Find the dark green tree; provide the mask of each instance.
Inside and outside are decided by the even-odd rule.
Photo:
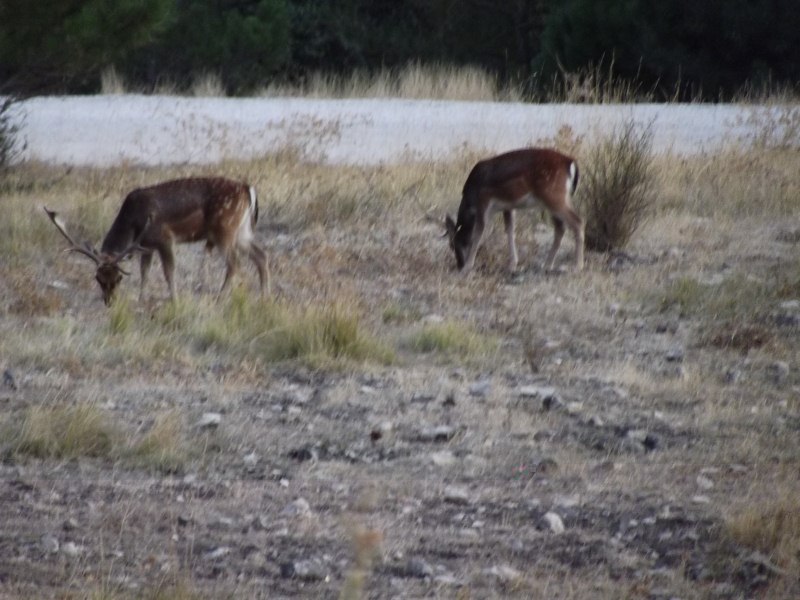
[[[236,92],[247,89],[262,82],[277,71],[289,57],[289,20],[286,0],[178,0],[175,20],[159,41],[140,52],[124,65],[124,71],[137,81],[151,83],[160,78],[168,78],[185,86],[194,75],[205,72],[217,73],[230,90]]]
[[[86,90],[96,80],[100,70],[123,59],[136,49],[152,41],[169,22],[175,0],[3,0],[0,4],[0,77],[5,83],[6,90],[21,93],[69,90]]]
[[[678,87],[687,97],[701,93],[708,99],[728,97],[747,83],[758,84],[768,81],[794,83],[800,79],[800,15],[795,0],[672,0],[661,2],[645,0],[569,0],[559,5],[554,4],[545,24],[542,36],[542,51],[533,66],[548,75],[560,68],[573,71],[613,60],[615,74],[624,78],[637,79],[649,87],[660,87],[670,96]]]

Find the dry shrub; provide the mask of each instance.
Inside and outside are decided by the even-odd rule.
[[[644,102],[651,102],[655,100],[655,94],[653,90],[643,89],[641,83],[635,79],[631,80],[622,78],[614,73],[614,61],[610,60],[607,69],[602,60],[597,64],[572,72],[562,71],[554,76],[552,81],[540,100],[551,102],[560,102],[582,104],[614,104]]]
[[[225,87],[219,74],[215,73],[202,73],[194,78],[190,90],[190,95],[197,97],[226,97],[226,92]]]
[[[524,95],[517,89],[511,86],[500,89],[495,76],[476,66],[457,66],[438,64],[427,65],[417,62],[412,62],[398,69],[385,68],[374,72],[357,70],[343,77],[327,73],[312,73],[301,85],[271,84],[261,89],[256,95],[273,97],[288,96],[300,96],[316,98],[397,98],[475,101],[521,101]]]
[[[123,78],[113,66],[109,66],[101,72],[100,93],[106,95],[120,95],[128,93],[126,84]]]
[[[781,497],[765,502],[761,502],[739,509],[726,523],[728,532],[737,543],[761,552],[782,569],[796,577],[800,569],[800,496],[788,490]]]
[[[705,337],[704,343],[717,348],[737,350],[746,355],[752,349],[757,349],[769,345],[774,339],[774,334],[767,328],[755,325],[743,324],[735,322],[726,322],[717,326],[714,331]]]
[[[447,356],[457,356],[461,358],[467,358],[488,352],[495,348],[497,344],[497,340],[491,336],[483,335],[466,323],[450,321],[439,323],[430,323],[425,325],[408,338],[407,344],[410,349],[421,353],[435,353]]]
[[[652,150],[653,134],[653,121],[643,127],[630,119],[598,140],[589,148],[583,161],[582,190],[579,183],[580,207],[586,222],[586,245],[589,250],[605,252],[625,246],[651,212],[655,198],[655,186],[656,182]]]
[[[39,458],[107,457],[111,454],[117,433],[110,427],[104,414],[93,404],[82,403],[72,406],[34,407],[28,410],[11,445],[14,452]]]
[[[8,300],[8,312],[21,316],[28,316],[51,315],[59,311],[63,305],[61,297],[54,289],[45,285],[35,276],[32,268],[24,268],[15,271],[0,269],[0,277],[8,287],[9,296]]]
[[[189,453],[183,430],[182,418],[175,410],[157,416],[151,428],[127,453],[128,458],[132,465],[142,468],[153,469],[161,473],[170,474],[180,472],[189,458]]]

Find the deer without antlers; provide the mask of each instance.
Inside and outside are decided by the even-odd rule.
[[[528,148],[513,151],[480,161],[474,166],[465,183],[456,222],[448,214],[445,219],[445,226],[450,245],[454,252],[458,269],[465,274],[472,268],[485,226],[495,212],[502,211],[510,254],[509,269],[515,271],[518,260],[515,241],[514,223],[514,210],[540,207],[549,211],[555,229],[553,243],[545,261],[545,270],[551,269],[566,226],[573,232],[576,244],[575,267],[579,271],[583,266],[584,223],[571,204],[571,194],[576,190],[579,174],[576,160],[552,149]]]
[[[144,288],[154,252],[159,253],[171,300],[175,297],[173,244],[206,241],[206,252],[218,246],[225,259],[227,268],[219,294],[225,291],[238,267],[239,254],[245,251],[256,267],[263,296],[265,281],[269,287],[269,276],[266,254],[253,239],[253,232],[258,216],[258,206],[255,188],[244,183],[218,177],[198,177],[172,180],[148,187],[136,189],[128,193],[98,252],[88,241],[78,245],[67,232],[64,224],[59,216],[45,207],[45,211],[56,227],[71,245],[69,249],[90,258],[96,265],[96,279],[101,288],[104,304],[110,305],[122,277],[128,274],[120,265],[121,260],[135,253],[140,253],[140,300],[144,299]]]

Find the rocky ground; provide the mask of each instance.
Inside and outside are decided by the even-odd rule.
[[[725,281],[797,269],[798,224],[752,223],[719,228],[709,221],[656,219],[625,254],[590,255],[584,274],[544,275],[528,255],[519,274],[508,276],[499,225],[470,279],[457,278],[439,233],[423,222],[388,233],[310,230],[298,236],[262,229],[272,260],[274,293],[281,299],[304,301],[326,287],[358,299],[370,329],[398,350],[390,366],[370,362],[341,370],[315,370],[292,362],[268,366],[238,365],[222,357],[199,366],[160,356],[147,363],[72,364],[57,358],[60,347],[23,359],[13,353],[48,317],[20,315],[14,289],[4,290],[1,336],[17,340],[0,353],[5,379],[0,387],[5,432],[34,404],[90,401],[134,436],[153,428],[158,414],[176,413],[195,453],[169,472],[133,467],[119,458],[38,459],[16,453],[5,443],[0,475],[0,597],[199,597],[325,598],[350,597],[387,598],[705,598],[798,597],[800,581],[773,557],[732,537],[728,523],[741,510],[765,506],[779,493],[797,494],[800,468],[800,295],[777,298],[737,325],[736,343],[711,343],[725,333],[707,311],[693,311],[670,300],[671,284],[685,277],[723,293]],[[87,327],[107,314],[80,260],[57,259],[28,272],[38,286],[61,280],[66,289],[51,288],[65,315]],[[444,319],[468,323],[497,342],[490,349],[464,356],[416,352],[403,343],[407,330]],[[140,320],[163,303],[164,283],[154,277],[151,303],[135,309]],[[192,263],[202,250],[182,249],[178,264]],[[381,318],[387,306],[407,311],[400,320]],[[540,224],[535,237],[541,247],[549,242],[549,230]],[[567,238],[560,262],[569,264],[573,245]],[[521,233],[520,246],[530,249],[534,239]],[[186,289],[193,269],[180,269]],[[125,291],[134,295],[136,276]]]

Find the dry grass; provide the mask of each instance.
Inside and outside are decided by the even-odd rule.
[[[96,597],[193,597],[214,587],[248,595],[251,576],[298,590],[299,583],[276,574],[283,559],[330,552],[335,592],[346,598],[380,594],[398,584],[402,593],[518,597],[639,597],[663,590],[693,598],[698,584],[681,565],[665,567],[643,584],[631,569],[653,569],[652,549],[641,550],[635,567],[553,562],[573,555],[583,561],[584,542],[617,534],[605,516],[584,531],[583,517],[596,503],[619,519],[658,515],[665,505],[684,510],[693,528],[708,520],[726,526],[735,549],[758,550],[782,570],[796,569],[796,490],[786,483],[787,494],[740,496],[748,477],[796,471],[797,368],[800,352],[795,328],[776,325],[772,315],[782,301],[800,298],[800,273],[795,235],[797,152],[780,148],[748,158],[741,150],[690,161],[665,155],[656,158],[658,209],[626,247],[634,260],[614,273],[593,253],[581,275],[545,276],[536,267],[508,277],[501,223],[497,222],[471,279],[456,278],[448,249],[424,215],[452,211],[475,155],[468,153],[449,162],[356,168],[305,163],[295,148],[253,162],[216,165],[205,170],[247,179],[259,187],[263,216],[256,235],[269,251],[274,297],[259,300],[249,270],[219,303],[195,274],[203,248],[181,246],[177,252],[179,301],[169,304],[157,264],[153,269],[146,303],[137,302],[138,276],[125,280],[119,301],[109,310],[102,307],[86,260],[61,254],[64,244],[38,206],[58,209],[79,238],[99,241],[128,189],[191,172],[187,167],[64,171],[26,164],[15,171],[1,230],[0,368],[15,373],[19,389],[0,386],[0,400],[10,406],[3,430],[14,424],[19,437],[4,437],[7,461],[50,465],[73,455],[100,473],[108,465],[123,476],[97,494],[112,497],[96,523],[87,518],[81,527],[124,542],[122,559],[92,555],[82,566],[88,582],[98,569],[119,569],[141,586],[131,593],[111,582]],[[565,535],[553,537],[529,523],[536,509],[520,507],[520,496],[549,506],[556,494],[582,496]],[[460,587],[432,588],[428,582],[385,576],[421,550],[457,570]],[[660,445],[648,454],[598,453],[593,436],[616,436],[616,427],[654,430]],[[454,462],[448,468],[431,465],[432,445],[415,440],[422,423],[451,423],[458,431],[445,447]],[[174,533],[187,554],[179,559],[191,575],[186,586],[144,570],[149,561],[170,568],[160,549]],[[363,530],[342,528],[340,513],[356,506],[353,490],[369,482],[382,498],[365,508]],[[40,397],[91,389],[113,408],[41,407]],[[521,385],[553,385],[566,406],[583,405],[576,415],[518,395]],[[518,225],[523,264],[533,264],[532,249],[550,243],[552,228]],[[470,505],[449,507],[431,488],[452,483],[467,485],[476,497]],[[311,525],[296,530],[281,509],[301,495],[312,503]],[[60,555],[35,564],[55,576],[41,587],[68,595]],[[504,582],[486,574],[495,557],[532,568]],[[508,467],[517,459],[525,465],[552,456],[558,469],[524,478]],[[207,409],[224,413],[219,437],[208,436],[191,425]],[[700,531],[697,545],[676,529],[673,539],[692,561],[713,529]],[[710,505],[695,504],[697,474],[711,467]],[[467,398],[466,387],[483,376],[491,378],[493,392],[483,399]],[[757,191],[758,211],[739,188],[769,178],[779,183]],[[219,564],[205,557],[223,537],[235,549]],[[68,490],[58,488],[66,499],[48,526],[58,530],[64,511],[77,511]],[[204,514],[204,521],[176,528],[172,505],[185,514]],[[768,377],[768,366],[779,360],[791,366],[784,381]],[[580,150],[582,141],[565,129],[555,144]],[[730,572],[734,554],[725,550],[721,578],[739,585]],[[301,462],[287,455],[311,445],[319,458]],[[725,384],[720,376],[731,366],[744,372],[737,385]],[[675,345],[687,353],[679,365],[663,359]],[[301,593],[322,595],[324,583],[304,582]],[[229,531],[214,524],[229,513],[238,518]],[[482,520],[475,543],[460,534]],[[246,540],[254,562],[245,564],[239,541]],[[522,541],[521,555],[508,551],[511,536]],[[214,288],[223,273],[218,260],[211,267]],[[775,589],[797,590],[773,577],[766,583]],[[252,472],[242,466],[251,451],[258,459]],[[444,545],[471,558],[442,556]],[[527,214],[520,221],[531,226],[540,215]],[[141,485],[133,475],[152,478],[153,485]],[[226,568],[244,579],[223,579]],[[638,537],[625,552],[639,552]],[[132,495],[123,509],[118,494]],[[596,415],[606,426],[587,424]],[[55,279],[69,287],[47,287]]]
[[[34,407],[28,410],[16,432],[11,434],[10,447],[12,453],[42,458],[68,459],[87,456],[97,458],[107,458],[111,456],[118,433],[108,422],[107,417],[101,409],[90,403],[82,403],[73,406],[67,405],[59,405],[43,407]]]
[[[500,101],[522,101],[522,93],[511,87],[500,87],[496,78],[483,69],[474,66],[428,65],[414,62],[398,69],[382,69],[375,73],[355,72],[347,76],[339,76],[322,73],[313,73],[301,86],[288,86],[280,84],[272,84],[258,91],[255,95],[268,97],[297,96],[316,98],[394,98],[481,101],[489,102]]]

